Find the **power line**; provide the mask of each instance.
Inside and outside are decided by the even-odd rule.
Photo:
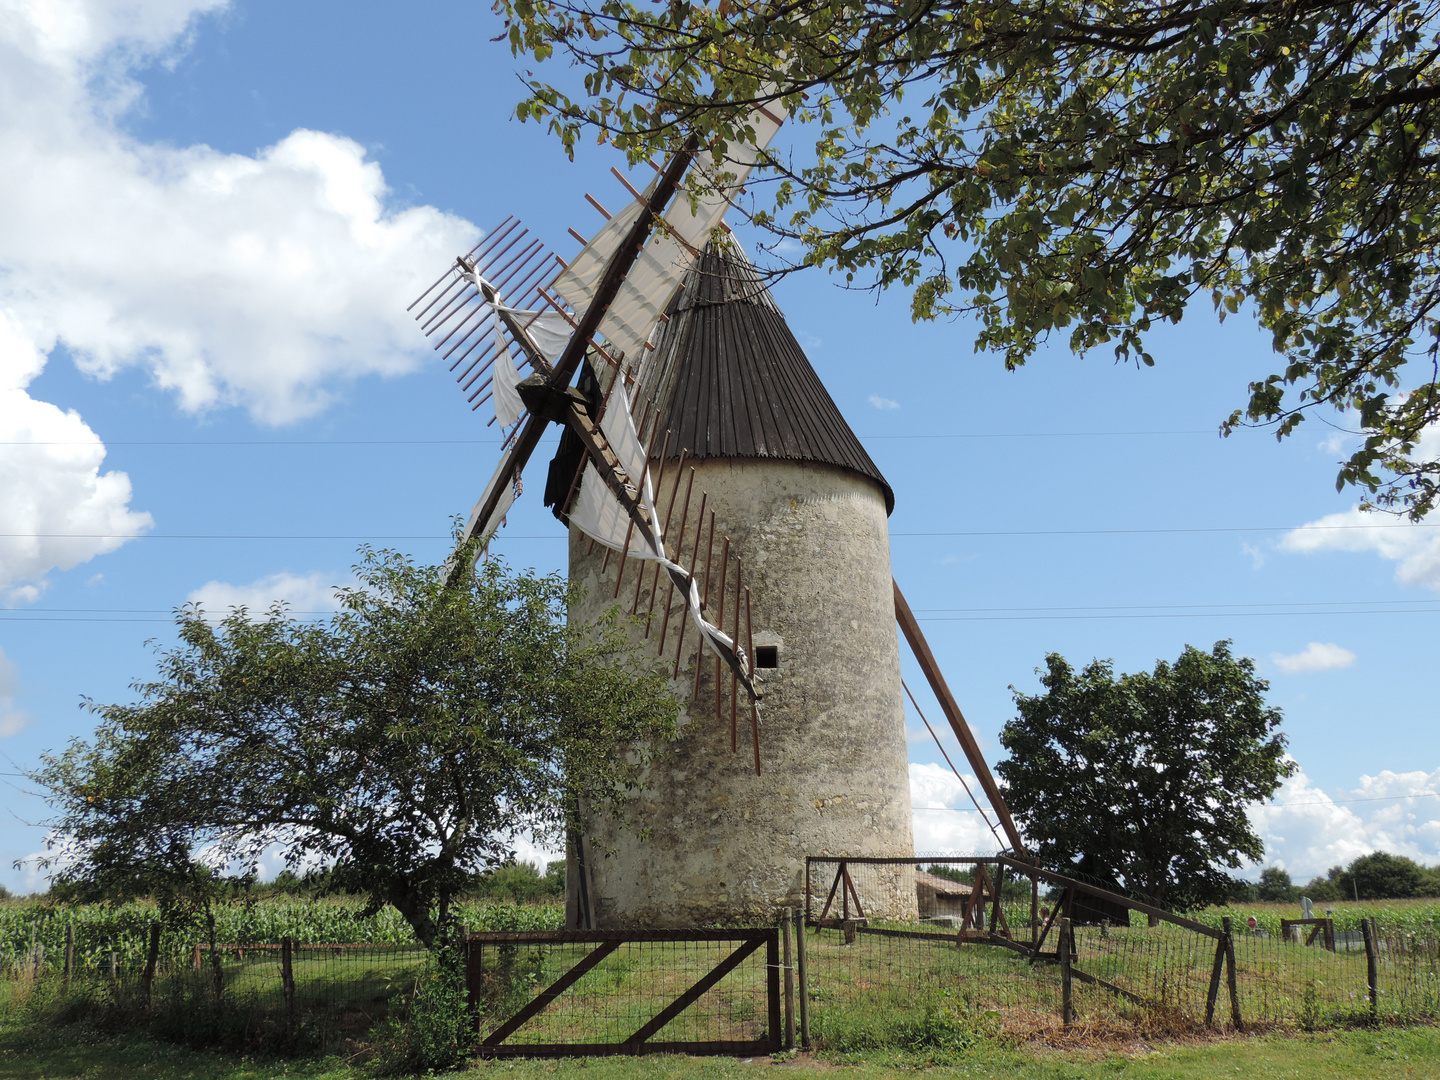
[[[1413,798],[1440,796],[1440,792],[1426,791],[1393,796],[1363,797],[1348,799],[1330,799],[1300,800],[1282,803],[1276,802],[1263,804],[1263,808],[1277,808],[1286,809],[1294,807],[1312,806],[1347,805],[1358,803],[1381,801],[1394,801]],[[976,805],[976,807],[926,807],[912,806],[912,812],[983,813]]]
[[[1165,610],[1177,608],[1251,608],[1312,607],[1342,605],[1372,605],[1427,604],[1440,602],[1425,600],[1327,600],[1318,601],[1244,602],[1197,604],[1178,603],[1143,605],[1121,605],[1049,606],[1025,608],[1009,607],[964,608],[914,608],[915,612],[943,613],[958,612],[1003,612],[1104,611]]]
[[[132,446],[310,447],[500,445],[502,439],[336,439],[250,440],[236,439],[120,440],[100,439],[88,440],[0,440],[0,446],[73,446],[77,445]],[[877,434],[856,436],[862,440],[961,440],[1113,437],[1135,437],[1217,435],[1218,429],[1193,429],[1112,431],[1000,432]]]
[[[997,615],[918,618],[920,622],[960,621],[964,622],[1009,621],[1095,621],[1131,619],[1194,619],[1323,616],[1400,616],[1414,614],[1440,614],[1440,605],[1423,608],[1357,610],[1353,609],[1286,611],[1178,612],[1168,613],[1071,615]],[[28,611],[13,611],[0,614],[0,622],[81,622],[104,623],[172,623],[174,618],[115,617],[52,615],[32,615]],[[299,611],[287,610],[288,615],[324,615],[330,611]],[[207,618],[224,618],[221,613],[206,611]]]
[[[934,616],[918,619],[922,622],[957,621],[971,622],[980,621],[1068,621],[1137,619],[1233,618],[1353,615],[1398,615],[1440,613],[1440,606],[1394,609],[1346,609],[1287,611],[1237,611],[1099,614],[1079,615],[995,615],[973,616]]]
[[[1440,523],[1392,524],[1155,528],[899,532],[890,532],[890,537],[981,537],[1188,534],[1398,529],[1420,529],[1440,527]],[[324,534],[175,534],[153,533],[129,534],[0,532],[0,538],[41,539],[124,539],[209,540],[410,540],[453,539],[447,534],[396,534],[392,535]],[[568,534],[505,535],[502,531],[494,540],[568,540]]]
[[[910,532],[890,532],[890,537],[1002,537],[1025,536],[1163,534],[1183,534],[1316,531],[1431,528],[1440,527],[1438,523],[1395,523],[1385,524],[1219,527],[1132,528],[1098,529],[960,531]]]

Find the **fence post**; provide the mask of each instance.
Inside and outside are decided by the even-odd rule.
[[[112,982],[117,982],[119,977],[118,964],[118,954],[116,950],[112,948],[109,953],[109,960],[110,978]]]
[[[809,1013],[809,989],[805,926],[802,916],[797,916],[798,932],[796,940],[797,951],[800,1034],[800,1043],[802,1048],[808,1050],[810,1046]]]
[[[794,1047],[795,1039],[795,982],[793,966],[793,926],[792,909],[786,906],[782,911],[781,923],[783,954],[784,1030],[784,1049],[788,1050]]]
[[[1227,966],[1227,986],[1230,1000],[1233,1028],[1238,1032],[1244,1030],[1238,998],[1238,988],[1237,965],[1232,926],[1233,919],[1226,915],[1222,920],[1224,935],[1223,943]]]
[[[283,936],[281,942],[281,969],[282,985],[288,1026],[293,1024],[295,1016],[295,983],[293,969],[293,953],[294,939],[289,936]]]
[[[1039,902],[1038,898],[1039,886],[1039,876],[1032,876],[1032,891],[1030,915],[1030,924],[1032,943],[1032,952],[1038,949],[1039,942],[1038,938],[1039,932]]]
[[[1061,918],[1058,945],[1060,960],[1062,991],[1062,1020],[1064,1028],[1070,1028],[1074,1018],[1073,1008],[1071,967],[1072,953],[1071,937],[1073,933],[1070,918]]]
[[[473,1018],[476,1031],[480,1031],[481,1015],[481,1001],[483,985],[483,944],[472,940],[470,931],[466,928],[463,935],[466,970],[466,1006]]]
[[[1225,939],[1222,937],[1216,941],[1216,948],[1206,1000],[1205,1021],[1206,1026],[1213,1026],[1215,1010],[1222,975],[1226,962]]]
[[[1378,1019],[1378,969],[1377,944],[1375,940],[1375,927],[1373,918],[1362,918],[1361,927],[1366,955],[1368,994],[1372,1021]]]
[[[72,921],[67,923],[66,927],[63,963],[63,976],[64,986],[68,990],[74,971],[75,949],[74,927]]]
[[[142,990],[146,1008],[150,1006],[154,979],[158,962],[159,948],[161,932],[161,924],[157,921],[152,921],[149,927],[149,936],[145,966],[142,975]]]

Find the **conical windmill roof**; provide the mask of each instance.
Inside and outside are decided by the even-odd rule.
[[[773,459],[824,464],[845,469],[875,481],[883,490],[888,514],[894,507],[892,490],[837,408],[749,259],[732,243],[709,243],[670,306],[654,351],[642,369],[635,401],[650,399],[671,434],[671,457],[684,448],[690,459],[724,458]]]

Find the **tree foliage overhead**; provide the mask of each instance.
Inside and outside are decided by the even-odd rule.
[[[576,799],[597,810],[612,807],[632,783],[649,747],[672,736],[679,709],[663,672],[640,656],[614,619],[589,628],[566,625],[570,590],[561,578],[511,573],[491,559],[456,587],[445,587],[441,570],[368,548],[357,571],[359,586],[341,591],[341,610],[326,622],[297,622],[278,606],[257,622],[240,609],[215,626],[193,609],[178,616],[179,646],[160,653],[157,679],[135,685],[138,703],[90,706],[102,719],[93,741],[76,741],[35,773],[58,812],[51,828],[64,849],[55,865],[61,880],[108,882],[124,889],[191,873],[195,859],[251,871],[266,850],[277,845],[292,868],[322,861],[378,906],[393,904],[428,945],[446,928],[451,902],[476,875],[508,863],[517,833],[556,842],[573,819]]]
[[[1262,857],[1264,847],[1248,821],[1247,805],[1269,798],[1296,765],[1285,756],[1280,711],[1263,702],[1268,683],[1256,677],[1252,660],[1232,656],[1229,642],[1221,641],[1208,653],[1187,646],[1176,663],[1158,662],[1154,671],[1115,676],[1110,661],[1094,660],[1078,673],[1058,654],[1050,654],[1041,680],[1046,692],[1032,696],[1013,691],[1019,715],[1003,728],[999,739],[1011,756],[997,765],[1004,796],[1030,846],[1045,863],[1075,869],[1178,906],[1216,902],[1225,896],[1232,880],[1226,871]]]
[[[1118,358],[1153,363],[1147,342],[1157,322],[1178,322],[1193,300],[1209,301],[1221,319],[1245,309],[1270,331],[1284,365],[1250,386],[1248,400],[1222,427],[1270,422],[1287,435],[1315,405],[1356,411],[1365,440],[1342,467],[1336,485],[1357,484],[1376,505],[1425,514],[1440,491],[1440,461],[1417,441],[1440,416],[1436,371],[1440,272],[1435,233],[1440,214],[1440,4],[1433,0],[864,0],[726,0],[638,5],[627,0],[497,0],[513,51],[543,60],[559,53],[584,70],[585,96],[571,98],[553,82],[533,78],[518,115],[549,123],[570,147],[587,131],[626,150],[633,161],[674,150],[693,129],[718,161],[747,132],[746,117],[754,102],[780,97],[794,116],[790,139],[814,141],[802,154],[772,153],[760,171],[775,181],[756,200],[755,220],[804,246],[803,264],[829,266],[862,285],[908,287],[919,320],[968,311],[980,322],[976,346],[1019,366],[1054,332],[1079,351],[1112,346]]]

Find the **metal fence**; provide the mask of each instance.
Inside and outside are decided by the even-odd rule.
[[[762,1054],[781,1049],[781,1006],[779,936],[775,928],[650,931],[565,931],[471,934],[467,942],[467,988],[480,1035],[479,1052],[492,1056],[557,1056],[675,1052],[698,1054]]]
[[[1319,925],[1302,936],[1257,933],[1230,924],[1209,925],[1110,890],[1005,857],[894,859],[807,859],[806,910],[811,1035],[821,1044],[836,1046],[878,1044],[933,1027],[937,1017],[983,1016],[1020,1037],[1075,1025],[1098,1029],[1321,1027],[1357,1022],[1402,1022],[1440,1018],[1440,938],[1367,920],[1355,935]],[[906,874],[916,900],[905,897]],[[971,881],[947,880],[959,870]]]
[[[306,944],[285,941],[145,952],[92,946],[57,957],[39,950],[6,956],[0,963],[0,1009],[13,1012],[62,997],[114,1022],[191,1042],[240,1047],[289,1047],[326,1048],[364,1039],[389,1015],[394,1003],[408,998],[428,961],[427,949],[417,944]]]

